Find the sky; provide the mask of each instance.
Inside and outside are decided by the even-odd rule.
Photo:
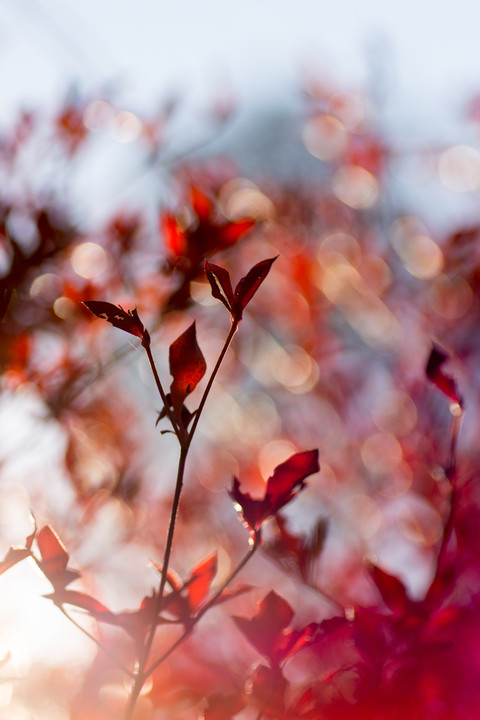
[[[370,79],[373,58],[384,75],[393,110],[415,121],[426,115],[434,126],[446,111],[480,86],[480,44],[478,40],[480,6],[476,0],[437,2],[430,0],[403,0],[402,4],[377,0],[294,0],[121,0],[0,0],[0,52],[2,95],[0,123],[5,122],[18,107],[39,105],[59,99],[72,81],[90,92],[102,87],[116,87],[132,110],[140,111],[177,92],[189,98],[193,107],[227,87],[244,107],[292,92],[306,70],[329,76],[344,84],[363,85]]]

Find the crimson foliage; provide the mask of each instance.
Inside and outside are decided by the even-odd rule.
[[[25,194],[22,184],[26,156],[36,170],[45,129],[36,115],[24,115],[0,145],[1,169],[19,181],[0,197],[0,291],[2,392],[7,414],[26,396],[56,432],[61,453],[47,460],[33,450],[0,458],[5,497],[16,497],[15,459],[35,458],[21,479],[29,500],[14,516],[25,518],[21,530],[1,521],[1,581],[14,587],[15,566],[37,566],[49,591],[42,594],[63,621],[88,637],[96,654],[71,665],[45,656],[20,674],[14,645],[4,663],[12,667],[12,710],[84,720],[173,718],[303,720],[377,719],[460,720],[473,718],[480,703],[478,656],[480,601],[478,455],[478,382],[480,302],[479,223],[436,232],[412,213],[397,213],[391,201],[400,154],[358,108],[367,99],[311,87],[303,136],[323,173],[291,185],[276,179],[245,180],[225,160],[203,164],[179,163],[167,180],[178,192],[176,208],[162,208],[153,223],[143,208],[123,209],[94,230],[76,220],[58,191]],[[50,136],[68,173],[91,141],[81,105],[65,105],[49,125]],[[144,121],[139,151],[147,149],[150,163],[162,163],[161,130],[168,117]],[[35,446],[33,430],[23,447]],[[34,529],[25,531],[32,510]]]

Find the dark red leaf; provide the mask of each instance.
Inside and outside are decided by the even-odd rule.
[[[69,554],[54,531],[50,526],[46,525],[37,533],[36,540],[41,556],[41,560],[38,564],[43,573],[56,589],[64,587],[79,577],[81,574],[68,568]]]
[[[208,594],[212,582],[217,573],[218,563],[217,553],[215,552],[196,566],[192,571],[188,581],[187,594],[190,608],[192,611],[196,610]]]
[[[245,705],[245,703],[240,693],[226,695],[221,693],[216,693],[209,696],[207,700],[208,704],[203,717],[203,720],[230,720],[242,710]]]
[[[240,280],[235,289],[235,305],[234,307],[236,319],[239,320],[242,318],[243,311],[267,276],[273,263],[278,256],[273,258],[264,260],[258,263]]]
[[[276,468],[273,474],[267,482],[265,495],[263,499],[254,499],[247,493],[241,493],[239,479],[234,478],[232,490],[228,493],[236,504],[246,524],[253,532],[257,532],[266,518],[276,513],[305,487],[305,479],[310,475],[319,471],[318,450],[313,450],[295,454]]]
[[[206,372],[206,363],[203,355],[198,345],[196,337],[196,329],[195,322],[170,346],[169,357],[170,371],[173,378],[171,386],[171,397],[173,407],[178,417],[180,417],[184,398],[193,391]]]
[[[425,371],[428,378],[451,400],[463,409],[463,400],[458,392],[456,381],[449,375],[445,373],[442,369],[443,364],[448,360],[449,356],[444,350],[434,343],[429,357],[427,363]]]
[[[150,338],[148,332],[144,327],[139,317],[136,309],[125,311],[121,306],[117,306],[111,303],[102,301],[85,301],[83,304],[95,315],[100,318],[105,319],[116,327],[141,339],[144,346],[150,343]]]
[[[212,289],[212,295],[221,301],[229,311],[234,321],[238,322],[242,319],[243,311],[254,295],[268,274],[273,263],[277,257],[262,261],[254,266],[239,282],[233,293],[229,272],[220,266],[205,262],[205,270]]]
[[[305,479],[309,476],[319,471],[318,450],[312,450],[295,454],[283,463],[276,467],[274,474],[268,479],[265,500],[271,508],[269,514],[273,514],[290,501],[305,485]]]
[[[68,604],[85,610],[93,617],[99,621],[117,625],[119,624],[117,616],[101,603],[91,596],[85,593],[77,591],[64,589],[63,588],[53,593],[44,596],[59,605]]]
[[[406,614],[411,606],[411,602],[407,594],[404,584],[395,576],[390,574],[373,564],[369,565],[369,572],[383,600],[387,606],[395,615],[402,616]]]
[[[266,658],[274,663],[276,656],[276,652],[283,639],[283,632],[293,618],[293,610],[287,602],[272,590],[265,598],[259,602],[259,611],[253,618],[246,618],[233,616],[233,620],[249,642]]]
[[[250,698],[250,702],[258,708],[261,712],[261,716],[272,718],[285,718],[285,697],[288,685],[286,679],[278,667],[271,668],[264,665],[257,665],[247,683],[246,689]]]
[[[211,287],[213,297],[221,301],[233,316],[234,296],[229,274],[227,270],[217,265],[208,263],[208,261],[205,261],[205,271]]]
[[[278,528],[278,537],[264,545],[265,550],[284,567],[290,570],[296,568],[306,583],[310,582],[313,563],[318,559],[323,549],[327,535],[328,527],[328,521],[324,518],[320,518],[310,536],[295,535],[287,530],[285,519],[279,513],[274,517]]]

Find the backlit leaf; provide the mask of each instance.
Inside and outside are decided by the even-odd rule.
[[[36,537],[37,544],[41,555],[41,560],[38,564],[43,573],[55,588],[64,587],[79,577],[81,574],[68,568],[69,555],[54,530],[48,524],[39,530]]]
[[[181,415],[181,410],[185,397],[193,391],[198,383],[203,377],[206,371],[206,363],[203,355],[198,345],[196,337],[196,328],[195,322],[170,346],[169,357],[170,371],[173,378],[171,385],[171,398],[173,407],[178,417]]]
[[[121,306],[117,306],[111,303],[102,301],[85,301],[83,304],[95,315],[100,318],[106,320],[116,327],[141,339],[144,346],[150,343],[149,333],[144,327],[139,317],[136,309],[125,311]]]
[[[463,400],[458,391],[455,379],[443,371],[442,367],[449,357],[449,356],[444,350],[434,343],[429,357],[427,363],[425,371],[428,378],[451,400],[463,409]]]

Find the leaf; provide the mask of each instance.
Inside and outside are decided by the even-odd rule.
[[[212,289],[212,296],[222,302],[233,316],[234,296],[230,276],[227,270],[217,265],[209,263],[205,260],[205,272]]]
[[[68,604],[85,610],[93,617],[99,621],[111,624],[118,625],[119,623],[117,616],[101,603],[90,595],[82,592],[62,588],[54,593],[43,596],[58,605]]]
[[[245,277],[240,280],[235,289],[235,310],[237,319],[241,319],[243,311],[267,276],[273,263],[278,256],[273,258],[264,260],[258,263],[249,271]]]
[[[443,364],[448,360],[449,355],[441,348],[437,344],[433,343],[432,348],[425,370],[427,377],[451,400],[458,405],[461,410],[464,406],[463,400],[458,391],[456,382],[454,378],[444,372],[442,369]]]
[[[38,566],[50,582],[51,582],[55,589],[62,588],[80,577],[80,573],[68,568],[69,555],[62,543],[52,528],[46,524],[37,534],[36,539],[41,557],[41,561],[37,562]]]
[[[208,222],[215,211],[215,206],[213,200],[204,193],[199,187],[192,184],[190,187],[190,194],[191,206],[200,222]]]
[[[293,617],[293,611],[290,605],[281,597],[272,590],[259,604],[259,612],[252,618],[247,618],[232,616],[234,622],[247,639],[270,663],[274,667],[279,667],[289,658],[296,654],[304,647],[312,642],[322,630],[321,625],[313,622],[300,629],[289,629],[288,627]]]
[[[313,450],[295,454],[276,468],[272,476],[268,479],[264,499],[254,499],[247,493],[241,493],[239,480],[234,477],[232,490],[228,493],[234,501],[246,524],[252,532],[257,533],[266,518],[276,513],[305,487],[305,479],[310,475],[319,471],[318,450]]]
[[[289,684],[281,671],[278,667],[271,668],[264,665],[258,665],[253,671],[247,683],[249,698],[252,705],[259,709],[261,714],[257,717],[263,717],[285,719],[285,698]]]
[[[149,332],[145,329],[139,317],[136,309],[125,311],[121,306],[117,306],[111,303],[102,301],[85,301],[83,304],[95,315],[101,319],[105,319],[116,327],[137,337],[142,340],[142,345],[146,346],[150,344]]]
[[[0,562],[0,575],[2,574],[12,567],[26,558],[31,556],[31,548],[37,532],[35,521],[34,522],[34,530],[26,539],[24,548],[16,548],[10,547],[5,556]]]
[[[182,230],[174,216],[169,214],[165,214],[159,219],[160,230],[165,240],[167,248],[174,257],[181,256],[185,253],[186,245],[186,240],[184,231]]]
[[[310,584],[313,565],[322,552],[326,540],[328,528],[328,519],[320,518],[309,536],[303,535],[297,536],[287,530],[285,518],[278,514],[274,517],[278,528],[278,536],[263,547],[266,551],[285,568],[291,570],[293,566],[300,574],[305,583]]]
[[[238,283],[233,293],[229,272],[220,266],[205,262],[205,271],[212,289],[212,295],[223,303],[230,313],[233,321],[240,322],[243,315],[243,311],[254,295],[268,274],[273,263],[277,257],[258,262]]]
[[[203,720],[230,720],[244,708],[245,702],[240,693],[232,694],[214,693],[207,698],[207,707],[203,716]]]
[[[188,581],[187,594],[190,608],[192,611],[196,610],[208,594],[212,582],[217,573],[218,565],[218,554],[215,552],[196,566],[191,573]]]
[[[286,600],[273,591],[272,591],[258,603],[259,609],[257,614],[251,618],[231,616],[235,623],[247,640],[266,658],[275,664],[277,648],[283,639],[283,632],[293,618],[293,610]]]
[[[395,615],[402,616],[406,614],[410,608],[411,602],[407,594],[404,584],[395,576],[390,574],[373,564],[370,564],[368,570],[383,600],[387,606]]]
[[[194,321],[185,332],[170,346],[169,357],[170,372],[173,378],[171,385],[171,395],[172,405],[176,413],[178,419],[181,417],[181,412],[184,399],[188,395],[193,391],[198,383],[203,377],[206,371],[206,362],[196,340],[196,326]]]
[[[10,547],[8,551],[2,561],[0,561],[0,575],[2,574],[15,565],[25,559],[31,555],[30,551],[26,548],[16,548]]]

